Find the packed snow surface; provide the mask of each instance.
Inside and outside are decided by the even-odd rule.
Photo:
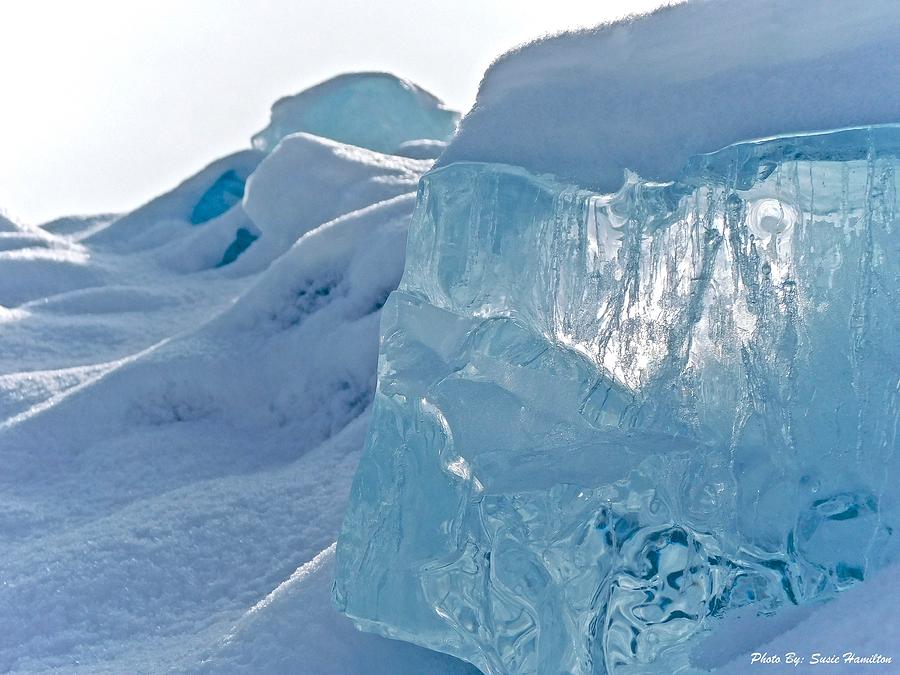
[[[703,1],[662,9],[650,15],[593,29],[540,40],[503,55],[485,74],[473,110],[465,117],[455,138],[438,162],[442,166],[464,160],[504,163],[522,166],[535,173],[550,173],[590,188],[612,192],[622,187],[624,170],[633,170],[647,180],[673,180],[689,156],[711,152],[735,142],[774,135],[900,121],[900,13],[894,0],[791,0],[758,0],[754,2]]]
[[[273,105],[270,124],[252,138],[254,147],[269,152],[286,135],[302,131],[381,152],[391,152],[403,142],[419,139],[447,140],[454,132],[460,114],[446,108],[439,99],[411,82],[387,73],[348,73],[328,80],[299,94],[281,99]]]

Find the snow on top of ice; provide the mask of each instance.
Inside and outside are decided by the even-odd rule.
[[[517,164],[537,173],[548,173],[609,192],[621,186],[624,169],[632,169],[648,180],[672,180],[689,156],[716,150],[738,141],[775,135],[900,121],[900,11],[892,0],[799,0],[789,3],[767,0],[751,3],[730,1],[689,3],[592,29],[542,39],[509,52],[488,68],[475,104],[437,165],[466,160]]]
[[[302,131],[382,152],[389,152],[405,141],[424,138],[446,140],[454,130],[460,114],[445,107],[440,99],[413,83],[389,73],[377,72],[364,72],[339,75],[292,96],[279,99],[272,107],[270,125],[252,137],[254,147],[268,152],[286,135]]]

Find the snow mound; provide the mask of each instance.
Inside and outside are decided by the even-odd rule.
[[[464,663],[408,645],[358,633],[330,607],[332,549],[360,453],[374,391],[380,310],[402,275],[407,230],[419,177],[432,162],[392,156],[307,135],[286,138],[269,156],[255,149],[225,157],[129,215],[61,218],[37,229],[0,218],[0,304],[0,384],[0,621],[0,672],[171,672],[412,673],[472,672]]]
[[[264,664],[264,672],[339,672],[315,669],[313,640],[334,626],[340,631],[325,646],[339,664],[362,668],[370,646],[385,673],[407,662],[434,665],[424,672],[461,672],[455,661],[396,643],[360,636],[348,643],[360,648],[337,657],[343,637],[356,634],[328,603],[329,577],[320,575],[289,603],[276,603],[249,624],[240,618],[334,540],[364,436],[374,384],[380,308],[402,274],[407,225],[416,199],[411,193],[345,215],[308,232],[283,256],[247,284],[206,273],[205,282],[226,296],[237,282],[240,298],[190,330],[167,329],[171,336],[122,358],[78,368],[13,373],[0,378],[0,445],[4,470],[0,474],[0,531],[7,546],[0,566],[0,656],[0,670],[18,672],[198,672],[200,654],[233,673]],[[167,320],[178,326],[171,304],[135,314],[130,307],[197,290],[181,288],[193,279],[155,271],[170,282],[145,294],[114,286],[48,299],[42,311],[19,322],[65,318],[71,343],[83,322],[104,320],[111,331],[119,322],[142,325],[148,333]],[[254,626],[286,631],[298,612],[312,619],[299,637],[266,654],[254,651],[266,638]],[[192,301],[199,318],[206,298],[200,294]],[[218,647],[240,626],[228,649]],[[125,255],[132,266],[147,255]]]
[[[107,227],[86,238],[87,242],[122,251],[147,249],[167,242],[176,236],[190,234],[192,227],[204,225],[240,205],[247,179],[265,155],[257,150],[244,150],[217,160],[170,191],[152,200],[138,209],[115,220]]]
[[[535,173],[549,173],[601,191],[613,192],[623,184],[623,171],[629,168],[648,180],[671,180],[690,156],[714,151],[737,141],[784,134],[900,121],[900,88],[884,84],[900,82],[900,13],[892,0],[872,0],[852,7],[842,0],[800,0],[790,3],[762,0],[748,9],[747,2],[696,2],[598,28],[544,39],[516,49],[496,61],[484,76],[476,102],[438,164],[469,160],[519,165]]]
[[[446,108],[439,99],[413,83],[390,74],[377,72],[344,74],[328,80],[298,94],[280,99],[272,107],[270,124],[252,138],[254,147],[269,152],[287,135],[302,131],[381,152],[389,152],[405,141],[423,138],[445,140],[451,136],[460,115]]]
[[[249,179],[243,205],[244,211],[263,233],[254,255],[271,257],[285,250],[306,232],[334,218],[377,202],[416,190],[419,177],[430,168],[431,162],[387,155],[304,133],[299,133],[284,138],[278,146],[259,166]]]
[[[260,236],[260,230],[246,214],[241,204],[237,204],[229,210],[200,227],[188,229],[180,228],[167,239],[160,242],[154,251],[154,257],[163,265],[177,272],[185,274],[217,268],[227,267],[230,273],[239,275],[247,272],[247,269],[236,269],[233,264],[243,255]],[[271,261],[273,256],[269,256],[248,271],[256,272]]]
[[[99,285],[105,276],[102,270],[90,264],[90,256],[87,250],[75,244],[70,244],[48,234],[41,233],[36,229],[24,228],[17,232],[0,234],[0,306],[15,307],[27,302],[65,291]]]

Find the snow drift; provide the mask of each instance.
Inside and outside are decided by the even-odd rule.
[[[329,605],[331,551],[364,435],[373,388],[380,310],[400,278],[416,180],[432,163],[387,155],[306,134],[287,138],[269,155],[252,149],[223,158],[129,215],[57,219],[43,229],[1,220],[0,224],[0,409],[0,672],[310,672],[471,672],[467,665],[419,648],[360,634]],[[232,246],[243,229],[254,237],[240,252]]]

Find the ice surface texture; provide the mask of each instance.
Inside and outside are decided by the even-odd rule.
[[[373,419],[337,552],[336,604],[363,628],[461,656],[487,673],[671,672],[690,665],[690,648],[731,611],[743,607],[762,613],[822,599],[866,577],[896,552],[898,464],[897,454],[898,266],[896,179],[900,126],[882,126],[743,143],[691,159],[674,183],[650,183],[631,175],[619,192],[599,194],[507,165],[459,162],[430,172],[421,182],[403,280],[384,308],[378,382]]]
[[[352,73],[333,78],[293,96],[281,99],[273,105],[270,124],[253,137],[253,146],[261,150],[271,151],[284,136],[302,131],[384,153],[391,153],[403,142],[419,139],[447,140],[455,129],[459,114],[446,108],[440,100],[411,82],[387,73]]]

